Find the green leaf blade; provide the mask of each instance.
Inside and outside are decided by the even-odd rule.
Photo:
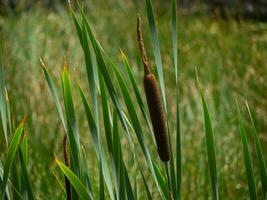
[[[205,125],[205,133],[206,145],[208,160],[209,169],[211,184],[212,185],[213,197],[214,200],[218,200],[219,198],[218,186],[217,173],[216,155],[215,148],[215,143],[213,130],[210,116],[206,102],[202,93],[201,93],[203,108],[204,119]]]
[[[91,194],[86,190],[86,188],[75,174],[66,166],[63,163],[56,159],[56,162],[59,167],[64,174],[68,179],[72,185],[75,189],[81,199],[86,200],[91,200],[92,198]]]
[[[253,166],[250,152],[247,138],[244,126],[243,116],[242,118],[239,107],[237,102],[236,101],[238,113],[239,126],[241,139],[242,143],[243,151],[244,158],[246,171],[247,175],[248,185],[249,189],[250,199],[255,200],[257,199],[257,195],[256,188],[253,171]]]
[[[159,79],[160,88],[163,99],[163,100],[165,111],[167,111],[167,104],[166,100],[165,87],[163,69],[161,55],[160,51],[160,47],[157,30],[156,28],[152,5],[151,0],[146,0],[146,6],[147,18],[149,23],[150,33],[151,34],[152,46],[155,59],[156,62],[157,72]]]
[[[253,130],[254,142],[256,147],[256,151],[259,167],[260,176],[261,180],[261,184],[264,197],[267,197],[267,176],[266,165],[262,149],[259,138],[255,124],[248,104],[246,102],[248,112],[249,114],[252,125]]]
[[[2,191],[5,191],[8,179],[8,178],[11,168],[13,162],[17,151],[18,150],[19,144],[23,131],[23,124],[20,124],[15,133],[12,139],[8,148],[8,151],[5,164],[4,167],[2,186]],[[4,193],[3,194],[4,196]]]

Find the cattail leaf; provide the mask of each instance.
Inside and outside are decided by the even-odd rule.
[[[256,188],[253,171],[253,166],[251,157],[249,149],[247,137],[245,131],[243,117],[242,117],[240,112],[238,103],[236,101],[238,113],[239,126],[241,139],[242,143],[244,159],[245,163],[246,170],[248,183],[250,198],[251,199],[256,200],[257,198]]]
[[[170,191],[172,196],[173,196],[174,199],[178,199],[177,196],[178,195],[177,190],[176,177],[176,173],[174,163],[174,157],[172,151],[172,144],[170,134],[168,134],[169,140],[170,150],[171,148],[170,155],[170,160],[169,165],[170,173],[170,177],[171,191]],[[170,133],[169,130],[168,133]]]
[[[137,175],[135,178],[134,186],[133,191],[134,189],[134,199],[138,200],[136,199],[138,199],[138,194],[137,181]]]
[[[163,71],[161,55],[160,51],[160,47],[159,42],[158,35],[156,27],[155,22],[152,5],[151,0],[146,0],[146,7],[147,17],[149,25],[151,38],[152,42],[152,46],[157,68],[157,75],[158,73],[160,87],[163,99],[163,100],[165,111],[167,111],[167,105],[166,100],[165,87]]]
[[[56,108],[59,114],[63,127],[65,131],[66,132],[67,132],[67,128],[65,124],[65,120],[64,117],[60,103],[56,88],[53,80],[50,74],[44,64],[42,60],[40,58],[41,65],[42,63],[43,71],[44,75],[48,85],[52,98],[56,106]]]
[[[83,176],[85,177],[86,181],[85,181],[88,187],[88,189],[92,195],[94,197],[92,184],[89,173],[89,169],[88,167],[86,154],[83,147],[81,148],[82,152],[82,161],[81,159],[82,163],[81,161],[82,168],[83,170],[81,171],[85,174]]]
[[[100,157],[101,167],[103,168],[101,168],[105,181],[106,184],[108,189],[109,195],[111,200],[115,200],[113,189],[113,183],[112,183],[109,170],[107,160],[104,153],[102,149],[100,149]]]
[[[29,177],[26,167],[26,159],[24,154],[23,153],[22,149],[20,149],[19,152],[19,156],[21,167],[21,173],[23,178],[23,182],[20,183],[23,185],[24,185],[28,195],[28,199],[31,200],[35,199],[34,198],[34,197],[33,193],[32,188]]]
[[[80,160],[79,162],[80,153],[79,155],[80,149],[79,134],[78,132],[77,125],[74,108],[72,97],[71,87],[71,83],[69,77],[68,71],[67,71],[66,67],[64,67],[62,75],[62,84],[64,101],[67,123],[68,130],[67,132],[70,145],[71,155],[71,169],[75,171],[76,174],[79,174],[79,170]]]
[[[21,193],[22,190],[21,189],[20,185],[18,172],[17,167],[15,163],[15,161],[12,165],[12,170],[10,176],[10,182],[12,185],[11,189],[13,190],[13,197],[14,199],[18,199],[21,197],[19,197]]]
[[[79,179],[77,175],[71,171],[68,167],[63,164],[63,163],[56,159],[56,162],[59,167],[66,177],[67,177],[71,184],[75,189],[80,198],[84,200],[88,200],[93,199],[91,194],[88,192],[86,188]]]
[[[9,127],[9,132],[12,133],[14,128],[11,120],[11,113],[10,102],[7,90],[5,87],[6,105],[7,103],[7,116]]]
[[[117,114],[118,113],[114,112],[113,117],[113,155],[115,171],[116,181],[116,194],[118,199],[125,199],[125,195],[124,178],[124,170],[122,167],[122,163],[123,161],[121,153],[121,147],[120,138],[118,130],[118,121]]]
[[[105,200],[105,196],[104,185],[103,173],[102,168],[103,170],[101,160],[100,162],[100,173],[99,171],[100,175],[100,179],[99,177],[100,181],[100,187],[99,185],[100,189],[100,200]]]
[[[173,59],[175,71],[175,76],[176,88],[178,84],[178,55],[177,38],[177,0],[172,0],[172,39],[173,55]]]
[[[25,166],[27,165],[28,154],[27,150],[28,152],[27,138],[26,131],[24,128],[24,131],[22,141],[20,146],[20,150],[18,150],[22,152],[22,155],[24,159],[23,161]],[[25,177],[24,173],[22,172],[20,175],[21,180],[20,181],[21,189],[21,193],[22,193],[24,198],[26,198],[27,192]],[[19,157],[21,156],[19,152]],[[22,168],[23,163],[21,163]],[[27,174],[27,171],[26,172]]]
[[[108,102],[105,88],[104,81],[101,75],[99,78],[100,90],[101,96],[102,102],[101,100],[102,106],[102,111],[104,124],[106,140],[109,152],[111,153],[112,151],[113,142],[112,141],[111,124],[109,110]]]
[[[202,102],[203,106],[203,110],[205,126],[205,130],[206,146],[208,159],[208,163],[210,176],[211,183],[213,194],[213,199],[217,200],[218,199],[219,199],[218,187],[217,172],[216,156],[215,147],[215,142],[213,130],[211,122],[210,116],[206,102],[202,92],[201,93]]]
[[[100,46],[92,32],[88,22],[82,10],[81,9],[83,19],[85,23],[91,42],[96,56],[96,59],[98,67],[103,77],[110,95],[115,107],[118,114],[120,120],[124,129],[125,129],[126,137],[130,145],[131,149],[134,149],[134,146],[126,124],[125,120],[123,116],[121,107],[120,102],[118,98],[115,90],[114,85],[111,78],[106,66],[106,64],[103,57],[101,53],[103,51]]]
[[[252,129],[254,138],[254,142],[256,147],[256,151],[259,167],[260,176],[261,180],[261,184],[264,197],[266,197],[267,193],[267,176],[266,165],[262,149],[259,138],[256,127],[254,122],[253,117],[250,111],[250,109],[248,103],[246,103],[248,112],[249,114],[252,125]]]
[[[175,77],[176,97],[176,170],[177,182],[178,196],[179,194],[181,199],[181,188],[182,176],[181,147],[181,138],[180,125],[179,106],[179,96],[178,77],[178,56],[177,37],[177,2],[176,0],[172,0],[172,37],[173,55],[173,59],[175,71]]]
[[[113,112],[113,140],[114,150],[115,164],[117,171],[117,177],[119,189],[119,199],[125,199],[125,190],[128,189],[129,193],[128,192],[127,197],[130,196],[132,199],[133,195],[132,189],[130,184],[129,179],[127,172],[122,155],[122,152],[120,138],[118,126],[118,120],[117,113],[115,112]],[[129,182],[125,183],[127,178],[128,176],[128,181]]]
[[[112,62],[111,64],[112,66],[119,84],[124,100],[126,106],[128,111],[132,126],[135,132],[139,143],[141,147],[143,153],[156,183],[159,188],[160,188],[158,177],[155,173],[154,168],[152,164],[152,160],[146,143],[144,138],[142,129],[136,112],[135,107],[131,99],[129,91],[120,73],[117,69],[115,65]]]
[[[164,195],[167,200],[170,199],[168,186],[167,185],[165,182],[163,177],[158,168],[158,167],[154,161],[152,161],[154,170],[161,189],[162,189]]]
[[[78,21],[76,16],[75,15],[73,11],[71,12],[73,21],[75,26],[76,32],[78,36],[80,43],[82,46],[83,48],[83,36],[81,26]]]
[[[101,163],[101,169],[103,172],[103,174],[111,199],[114,200],[113,188],[111,179],[108,167],[108,164],[104,153],[101,147],[101,146],[96,126],[96,124],[89,106],[86,100],[83,92],[79,86],[79,88],[80,94],[82,98],[83,103],[86,114],[87,120],[90,130],[94,143],[98,158]]]
[[[124,163],[123,162],[124,167],[125,177],[125,186],[127,198],[127,200],[135,200],[135,199],[137,200],[137,191],[136,178],[135,180],[135,184],[133,189],[132,187],[128,173]]]
[[[25,165],[29,164],[28,163],[28,142],[27,135],[25,134],[22,141],[21,146],[21,148],[24,160],[25,161]],[[24,131],[26,131],[25,129]]]
[[[132,126],[135,132],[139,142],[142,150],[146,158],[147,159],[148,159],[149,153],[147,147],[146,149],[146,144],[143,136],[141,126],[139,121],[137,115],[134,105],[131,99],[129,91],[121,75],[117,69],[116,66],[111,63],[112,66],[119,84],[127,109],[131,122],[133,126]]]
[[[145,108],[145,106],[141,97],[141,95],[137,86],[136,80],[135,79],[133,75],[133,73],[128,60],[125,54],[121,51],[122,57],[124,63],[124,67],[125,67],[130,80],[138,103],[144,117],[149,127],[151,134],[153,131],[149,118],[149,117]],[[155,143],[154,137],[153,139],[154,143]]]
[[[4,191],[6,190],[6,187],[8,179],[12,165],[13,162],[17,151],[18,149],[20,140],[22,135],[23,129],[23,123],[21,123],[18,127],[12,139],[8,148],[8,150],[6,160],[4,166],[4,168],[2,182],[1,190]],[[3,191],[3,196],[1,197],[4,197],[5,193]]]
[[[4,134],[6,145],[8,145],[8,141],[7,124],[7,109],[5,91],[4,70],[3,72],[2,52],[2,47],[0,44],[0,110],[2,123]]]
[[[85,23],[83,20],[82,32],[82,36],[83,42],[82,47],[83,45],[83,50],[85,59],[88,82],[93,103],[93,110],[94,110],[97,127],[99,127],[99,123],[98,120],[99,118],[98,113],[98,109],[97,94],[95,80],[97,80],[97,78],[95,78],[96,75],[93,69],[93,65],[90,51],[87,37],[87,33]]]
[[[142,178],[145,188],[147,196],[147,198],[148,200],[152,200],[152,196],[147,183],[146,179],[143,174],[142,170],[140,168],[140,171]]]
[[[88,103],[85,97],[84,93],[81,88],[79,83],[78,82],[78,86],[80,93],[80,95],[82,99],[83,104],[87,119],[88,124],[90,129],[91,135],[93,139],[98,155],[99,153],[99,137],[97,128],[94,117],[92,113]]]

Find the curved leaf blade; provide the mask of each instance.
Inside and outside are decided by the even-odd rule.
[[[75,189],[75,190],[81,199],[86,200],[90,200],[92,199],[92,195],[86,190],[86,188],[75,174],[66,166],[63,163],[56,159],[56,162],[59,167],[66,177],[67,177],[71,184]]]
[[[250,197],[251,200],[256,200],[257,198],[256,186],[255,183],[253,171],[253,166],[250,152],[247,138],[245,131],[243,118],[241,115],[238,103],[236,101],[238,113],[239,126],[241,139],[242,143],[243,151],[244,158],[246,171],[247,175],[248,184]]]
[[[202,102],[203,106],[203,110],[205,127],[205,133],[206,145],[208,160],[209,169],[211,184],[212,185],[213,197],[214,200],[218,200],[219,198],[218,186],[217,173],[216,154],[215,149],[215,145],[214,134],[211,122],[211,120],[207,105],[204,97],[202,93],[201,94]]]

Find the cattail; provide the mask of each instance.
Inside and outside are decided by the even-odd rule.
[[[68,156],[67,145],[67,136],[65,133],[63,140],[63,151],[65,164],[68,168],[70,165],[70,161]],[[69,181],[67,177],[65,175],[65,181],[66,195],[67,199],[66,197],[67,200],[71,200],[70,182]]]
[[[153,127],[154,136],[156,140],[157,148],[160,159],[164,162],[170,161],[169,160],[169,143],[167,135],[167,130],[165,120],[164,113],[160,97],[160,93],[155,76],[150,72],[150,70],[146,55],[141,29],[141,20],[139,16],[137,18],[137,33],[139,45],[140,47],[142,60],[144,68],[144,87],[148,106]]]

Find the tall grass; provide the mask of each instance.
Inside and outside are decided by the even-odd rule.
[[[146,5],[149,31],[151,35],[152,49],[147,48],[149,57],[154,54],[156,68],[150,70],[156,74],[160,89],[160,93],[166,118],[167,130],[170,143],[170,159],[167,163],[167,171],[155,152],[156,146],[151,139],[153,128],[145,99],[145,94],[140,86],[140,78],[143,74],[141,67],[137,69],[133,63],[128,61],[127,56],[121,51],[122,63],[113,60],[109,54],[110,48],[98,41],[82,9],[79,14],[72,11],[73,20],[84,56],[88,87],[84,86],[78,72],[73,73],[72,67],[64,65],[61,75],[61,94],[57,88],[57,84],[48,71],[53,64],[45,58],[49,68],[43,63],[43,71],[62,124],[64,135],[67,135],[67,142],[62,149],[62,134],[53,136],[53,140],[60,142],[60,153],[56,153],[55,163],[63,173],[70,186],[61,184],[60,173],[55,172],[55,178],[59,177],[58,185],[63,188],[61,192],[69,199],[182,199],[203,197],[216,199],[239,198],[239,194],[232,196],[238,189],[229,187],[231,180],[223,184],[223,176],[220,172],[231,164],[221,162],[218,157],[226,158],[222,162],[229,162],[227,159],[232,158],[230,162],[240,165],[239,169],[247,171],[247,187],[240,182],[241,187],[246,189],[248,193],[242,192],[244,197],[266,199],[266,168],[263,151],[252,115],[249,110],[252,126],[245,122],[241,113],[234,111],[234,117],[239,117],[240,131],[240,139],[237,134],[231,137],[241,141],[239,146],[232,147],[229,142],[225,141],[225,148],[233,148],[243,149],[245,162],[235,161],[240,155],[234,151],[229,156],[223,153],[224,148],[218,148],[219,138],[226,129],[220,129],[217,124],[221,122],[221,126],[230,127],[232,120],[220,120],[222,115],[221,110],[227,106],[219,94],[215,94],[216,120],[212,121],[213,112],[209,113],[208,104],[213,105],[203,97],[210,88],[202,88],[201,97],[192,97],[189,103],[195,99],[201,102],[204,116],[203,120],[191,116],[191,123],[186,123],[184,115],[189,113],[197,115],[197,108],[187,112],[183,110],[184,106],[183,96],[179,97],[183,90],[190,91],[181,79],[185,65],[181,65],[186,48],[180,53],[178,69],[176,13],[176,1],[172,1],[171,37],[165,38],[169,43],[169,49],[160,49],[160,29],[156,29],[156,21],[151,2],[147,0]],[[25,199],[41,198],[31,189],[36,187],[35,179],[31,185],[27,170],[37,163],[32,157],[28,157],[26,127],[21,123],[11,123],[11,118],[18,118],[12,111],[6,90],[4,78],[2,69],[0,79],[0,106],[3,131],[1,143],[3,147],[0,161],[1,187],[1,197],[12,199]],[[203,143],[207,151],[196,151],[195,145],[202,146],[197,142],[189,146],[182,143],[181,137],[188,137],[190,128],[200,132],[200,137],[192,139],[206,138]],[[211,75],[211,81],[228,95],[229,89],[224,81],[212,70]],[[173,63],[167,68],[160,55],[164,52],[171,52]],[[77,103],[83,106],[85,119],[88,124],[88,131],[84,126],[80,126],[83,122],[78,114]],[[85,141],[87,137],[92,142],[90,148],[94,149],[95,155],[87,153],[84,149],[89,146]],[[254,165],[251,146],[255,143],[258,165]],[[193,129],[202,121],[205,128],[201,133],[199,129]],[[201,58],[199,64],[209,63],[212,58]],[[47,170],[40,169],[37,174],[37,178],[43,174],[47,175]],[[47,127],[42,139],[49,135],[47,130],[52,123],[57,124],[55,119]],[[191,60],[198,63],[197,58],[202,55],[199,51]],[[70,156],[70,167],[65,158],[63,163],[63,154]],[[175,90],[168,89],[170,81],[175,86]],[[105,34],[101,32],[97,36],[112,35],[111,32]],[[239,54],[233,54],[235,61],[237,62]],[[43,182],[48,182],[47,176],[42,176]],[[232,177],[236,176],[228,167],[227,173],[232,172]],[[51,187],[50,192],[54,193],[57,189]],[[145,43],[149,45],[148,38],[144,37]],[[12,105],[17,104],[17,99],[13,100]],[[16,130],[12,124],[19,124]],[[188,152],[193,152],[192,160]],[[182,172],[182,159],[185,163]],[[169,170],[170,180],[166,177]],[[33,61],[36,65],[37,55]],[[248,137],[251,131],[252,140]],[[155,65],[151,58],[150,64]],[[76,71],[83,70],[76,67]],[[32,144],[34,137],[30,137]],[[54,129],[55,133],[61,132]],[[206,160],[201,160],[205,156]],[[188,159],[191,164],[187,164]],[[88,132],[89,136],[84,134]]]
[[[150,120],[142,99],[144,95],[136,86],[136,82],[125,54],[123,56],[125,70],[130,80],[130,85],[126,84],[127,80],[117,66],[107,54],[96,38],[82,9],[80,9],[80,18],[71,10],[74,23],[79,40],[83,50],[92,103],[92,110],[76,77],[75,81],[81,97],[99,164],[99,187],[95,190],[89,187],[90,179],[88,169],[80,163],[87,163],[82,153],[73,103],[72,88],[69,71],[65,64],[62,75],[62,83],[65,112],[65,118],[63,116],[56,89],[46,67],[44,67],[44,73],[67,135],[70,147],[71,163],[70,169],[56,158],[56,162],[72,186],[71,195],[73,199],[77,195],[82,199],[106,198],[115,199],[138,199],[138,192],[136,193],[123,155],[120,132],[124,134],[133,157],[133,162],[137,167],[137,173],[141,175],[148,200],[159,194],[157,198],[170,199],[182,199],[181,179],[183,175],[181,171],[181,136],[179,114],[179,105],[177,43],[176,12],[176,0],[172,4],[172,32],[173,56],[175,71],[174,78],[177,89],[173,96],[176,100],[176,141],[173,148],[172,143],[168,144],[170,149],[170,158],[162,160],[167,163],[165,172],[161,170],[162,166],[150,152],[153,146],[147,144],[146,134],[144,126],[151,132]],[[215,139],[207,104],[202,91],[201,94],[203,106],[208,167],[213,195],[213,199],[219,199],[219,192],[217,168]],[[167,109],[168,99],[165,92],[165,84],[158,36],[151,1],[147,0],[146,3],[148,19],[152,42],[153,51],[156,63],[156,70],[161,93],[157,92],[156,98],[162,98],[166,116],[170,116]],[[251,200],[257,198],[253,173],[253,169],[241,115],[238,110],[240,128],[249,188]],[[157,195],[151,192],[144,174],[144,170],[140,166],[141,156],[136,152],[137,145],[140,146],[142,154],[150,174],[156,187]],[[148,104],[154,133],[161,129],[155,129],[157,124],[156,115],[155,106],[149,105],[152,102],[148,94]],[[144,51],[143,40],[139,35],[140,46],[142,51],[142,56],[146,74],[150,73]],[[100,136],[102,119],[104,124],[104,131],[108,152],[104,148],[104,142]],[[159,152],[161,147],[159,141],[164,136],[155,134]],[[170,125],[167,117],[168,139],[172,138],[170,131]],[[135,98],[131,96],[129,86],[134,88]],[[137,140],[137,144],[133,142],[133,133]],[[99,112],[102,108],[103,114],[101,120]],[[138,117],[137,110],[141,111],[142,115]],[[101,98],[101,105],[96,102]],[[146,93],[150,91],[145,87]],[[139,102],[136,107],[135,101]],[[116,83],[112,76],[118,81]],[[169,170],[171,175],[169,180]]]
[[[5,143],[2,143],[1,149],[0,168],[0,193],[1,199],[26,199],[33,200],[34,198],[29,176],[27,169],[28,159],[28,146],[26,129],[25,125],[26,121],[26,115],[16,128],[14,127],[16,126],[14,121],[12,121],[13,115],[11,112],[10,104],[4,78],[4,75],[2,59],[2,53],[0,52],[0,102],[1,106],[0,106],[3,131],[3,135],[2,139],[4,139]],[[0,51],[3,49],[0,47]]]

